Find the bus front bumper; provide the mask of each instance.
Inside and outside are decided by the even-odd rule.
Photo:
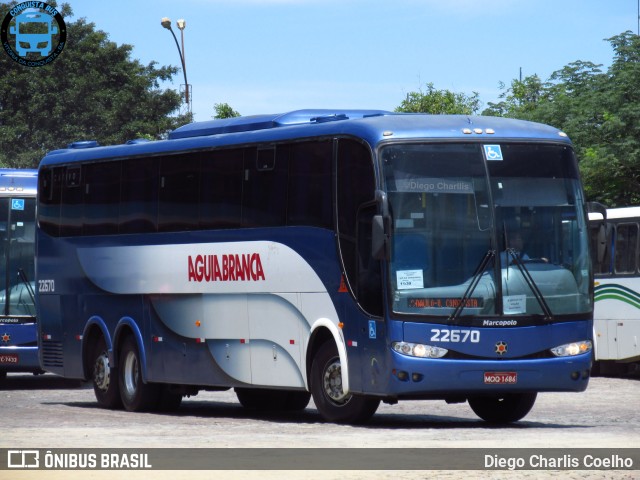
[[[404,396],[465,395],[518,392],[580,392],[585,390],[588,385],[592,360],[591,352],[571,357],[517,360],[466,360],[430,359],[410,357],[392,352],[393,366],[390,372],[389,389],[393,395],[400,397]]]
[[[0,347],[0,370],[8,372],[40,372],[41,370],[38,355],[38,349],[36,346],[30,347],[18,347],[12,346],[10,347]]]

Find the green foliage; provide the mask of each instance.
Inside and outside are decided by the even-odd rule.
[[[239,117],[241,114],[233,109],[231,106],[226,103],[215,103],[214,108],[216,115],[212,118],[217,119],[224,119],[228,118]]]
[[[60,10],[67,26],[67,42],[61,55],[48,65],[36,68],[19,65],[3,52],[0,52],[0,165],[15,167],[35,167],[47,151],[63,147],[76,140],[96,139],[102,144],[122,143],[133,138],[161,138],[167,131],[187,122],[189,116],[172,116],[181,104],[180,94],[174,90],[161,88],[161,83],[169,80],[178,72],[176,67],[158,67],[155,62],[145,65],[131,58],[132,46],[109,41],[108,34],[95,29],[95,25],[81,18],[71,23],[72,11],[68,4],[63,4]],[[0,3],[0,19],[4,17],[17,2]]]
[[[545,95],[544,86],[537,75],[525,77],[523,80],[513,80],[509,88],[505,90],[505,85],[501,83],[501,89],[504,90],[500,95],[501,102],[495,103],[489,102],[486,110],[482,113],[485,115],[498,116],[507,116],[524,119],[534,116],[536,110],[545,99]]]
[[[640,203],[640,37],[629,31],[608,39],[615,51],[611,66],[604,73],[599,65],[584,61],[574,62],[553,73],[547,83],[542,83],[536,75],[520,80],[513,80],[508,88],[503,85],[499,103],[489,103],[483,114],[505,116],[536,121],[553,125],[565,131],[574,142],[578,155],[587,198],[611,206],[635,205]]]
[[[469,115],[477,113],[480,107],[479,97],[477,92],[473,92],[470,97],[462,93],[455,93],[448,90],[437,90],[432,83],[428,83],[426,93],[421,89],[417,92],[411,92],[407,94],[406,98],[396,110],[396,112],[413,113],[448,114],[464,114]]]

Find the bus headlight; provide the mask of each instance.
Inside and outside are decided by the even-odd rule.
[[[428,345],[405,342],[393,342],[392,345],[393,350],[401,354],[414,357],[429,358],[441,358],[448,353],[448,350],[443,348]]]
[[[573,356],[590,352],[592,351],[592,342],[588,340],[583,341],[575,342],[558,346],[550,349],[555,356],[562,357]]]

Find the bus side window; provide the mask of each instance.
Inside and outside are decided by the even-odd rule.
[[[306,142],[291,145],[291,154],[289,162],[289,189],[287,215],[287,225],[307,225],[325,228],[332,228],[332,185],[331,181],[332,141],[325,140],[321,141]]]
[[[377,205],[374,204],[360,209],[358,213],[357,250],[356,296],[364,310],[375,316],[383,317],[383,302],[382,285],[381,262],[373,257],[372,252],[372,221],[373,217],[377,212]]]
[[[636,268],[638,233],[638,224],[618,224],[616,228],[615,249],[615,273],[622,274],[628,274],[635,273]]]
[[[158,215],[158,231],[181,231],[194,230],[198,228],[198,204],[200,183],[199,179],[200,169],[200,153],[189,153],[180,155],[173,155],[162,158],[160,164],[160,177]]]
[[[83,235],[97,235],[117,233],[119,218],[120,180],[121,162],[117,161],[108,162],[85,165],[83,231]]]
[[[243,191],[242,216],[242,223],[245,228],[258,227],[281,226],[285,225],[286,215],[287,181],[289,148],[284,146],[265,148],[249,148],[245,150],[244,166],[245,172]]]
[[[123,161],[122,166],[121,198],[120,202],[119,233],[145,233],[157,231],[158,187],[158,163],[156,158],[148,158]]]
[[[200,229],[217,228],[224,229],[241,227],[242,190],[244,174],[243,161],[244,149],[231,149],[204,153],[201,165],[199,212],[199,225]]]
[[[83,190],[81,181],[82,173],[80,166],[68,166],[64,168],[61,198],[60,219],[60,236],[74,236],[81,235],[82,231],[83,213]]]
[[[365,285],[366,279],[360,277],[369,273],[379,267],[379,261],[371,258],[371,222],[375,211],[365,205],[375,200],[375,183],[372,158],[367,148],[360,143],[350,140],[340,140],[338,144],[337,169],[337,224],[339,239],[340,251],[347,280],[357,298],[360,305],[373,315],[381,315],[381,304],[372,300],[376,289],[381,302],[382,293],[380,280],[375,286]],[[358,240],[357,234],[360,230],[362,232]],[[368,262],[376,262],[378,266],[372,265]],[[367,213],[369,218],[364,218]]]
[[[59,236],[60,216],[61,173],[62,168],[58,167],[54,168],[43,168],[38,176],[39,203],[38,207],[40,220],[39,221],[40,226],[46,233],[55,237]]]

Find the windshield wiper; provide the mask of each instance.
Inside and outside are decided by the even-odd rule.
[[[512,256],[513,260],[512,263],[516,265],[543,311],[544,315],[546,321],[551,321],[553,317],[552,313],[544,297],[531,275],[529,271],[519,257],[515,249],[511,248],[507,248],[507,258]]]
[[[478,284],[488,264],[496,255],[496,251],[490,249],[485,254],[481,260],[473,275],[469,285],[461,298],[459,303],[449,317],[447,322],[455,322],[460,316],[465,306]]]
[[[33,305],[37,304],[36,303],[34,290],[28,279],[26,274],[22,268],[18,268],[18,276],[23,283],[32,301]]]

